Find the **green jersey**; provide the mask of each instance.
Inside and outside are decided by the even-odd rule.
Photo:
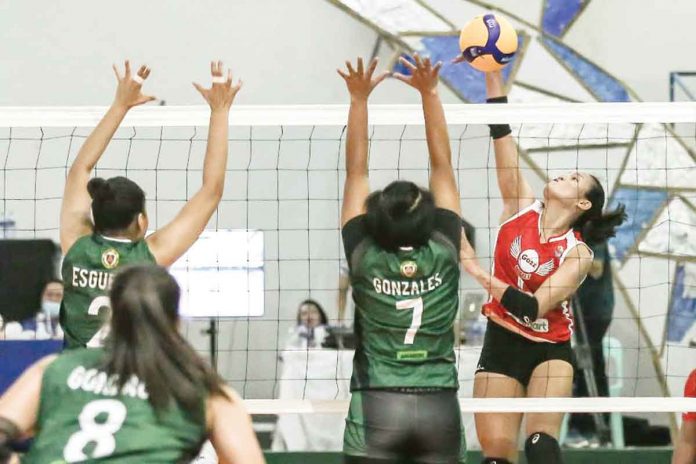
[[[395,252],[382,249],[366,232],[364,215],[347,222],[343,230],[344,243],[349,264],[353,298],[355,303],[355,330],[357,342],[350,390],[402,387],[425,388],[458,388],[458,383],[455,362],[453,324],[458,311],[458,292],[460,275],[458,250],[461,233],[461,219],[450,211],[438,209],[435,229],[427,244],[417,248],[404,248]]]
[[[100,368],[105,353],[103,349],[77,349],[64,353],[47,367],[43,375],[36,436],[33,446],[23,462],[30,464],[60,464],[76,462],[96,462],[132,464],[147,464],[189,462],[195,456],[206,436],[205,402],[206,394],[201,394],[201,407],[194,417],[175,405],[157,415],[147,399],[147,388],[137,377],[133,377],[120,391],[116,386],[117,378],[109,375]]]
[[[134,242],[123,240],[106,238],[97,234],[93,234],[79,238],[68,251],[63,261],[62,272],[65,287],[60,316],[60,322],[65,335],[65,348],[72,348],[100,345],[99,331],[109,318],[110,305],[108,295],[115,272],[119,267],[130,264],[155,263],[155,259],[144,240]]]

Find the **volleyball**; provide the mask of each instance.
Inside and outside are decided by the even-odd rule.
[[[518,45],[517,33],[513,27],[505,18],[490,13],[475,17],[460,30],[460,48],[464,57],[474,68],[484,72],[488,72],[501,69],[513,59]]]

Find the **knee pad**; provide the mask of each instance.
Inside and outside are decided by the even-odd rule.
[[[504,458],[485,458],[482,462],[482,464],[512,464],[510,461]]]
[[[543,432],[535,432],[528,437],[525,443],[525,454],[529,464],[563,464],[560,447],[557,440],[551,436]]]

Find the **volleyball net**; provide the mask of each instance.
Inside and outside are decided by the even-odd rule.
[[[484,266],[490,266],[502,205],[496,179],[494,154],[487,123],[510,123],[522,160],[522,171],[539,196],[547,179],[569,171],[589,172],[599,178],[607,192],[608,207],[625,204],[628,220],[609,243],[615,305],[604,343],[611,398],[540,400],[471,400],[473,378],[485,324],[479,309],[488,296],[472,279],[462,273],[456,349],[463,411],[628,411],[658,414],[664,423],[696,402],[681,397],[684,381],[696,364],[696,162],[696,103],[587,103],[577,104],[446,105],[453,158],[461,199],[462,216],[474,229],[476,251]],[[252,413],[344,413],[347,407],[354,338],[351,333],[353,311],[340,232],[340,208],[344,178],[346,106],[233,107],[230,119],[229,158],[224,196],[200,241],[171,269],[182,287],[183,332],[203,356],[210,356],[223,377],[247,400]],[[105,108],[0,108],[0,214],[5,238],[58,238],[59,210],[67,170]],[[170,221],[200,184],[207,137],[208,109],[201,107],[151,107],[131,110],[94,172],[103,177],[126,175],[145,189],[150,225],[154,230]],[[370,188],[379,189],[396,179],[407,179],[427,187],[429,161],[420,106],[386,105],[370,107]],[[328,325],[308,328],[298,315],[299,305],[308,298],[319,303],[327,313]]]

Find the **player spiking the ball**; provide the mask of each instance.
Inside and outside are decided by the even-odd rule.
[[[503,202],[503,210],[494,253],[494,270],[492,274],[480,266],[473,249],[466,239],[462,239],[461,255],[463,267],[490,293],[491,300],[483,306],[483,314],[489,318],[474,383],[474,398],[524,397],[566,397],[571,395],[573,372],[570,340],[573,322],[569,300],[586,276],[592,263],[593,252],[585,243],[606,241],[626,218],[622,205],[612,211],[604,211],[605,193],[599,180],[587,172],[571,172],[550,180],[544,188],[542,200],[537,200],[521,170],[516,146],[508,124],[489,126],[495,150],[497,179]],[[487,463],[505,464],[516,461],[521,413],[476,413],[475,418],[478,437]],[[557,439],[564,413],[531,413],[526,416],[525,453],[529,464],[559,464],[563,461]],[[501,73],[496,71],[486,74],[488,103],[507,103]]]

